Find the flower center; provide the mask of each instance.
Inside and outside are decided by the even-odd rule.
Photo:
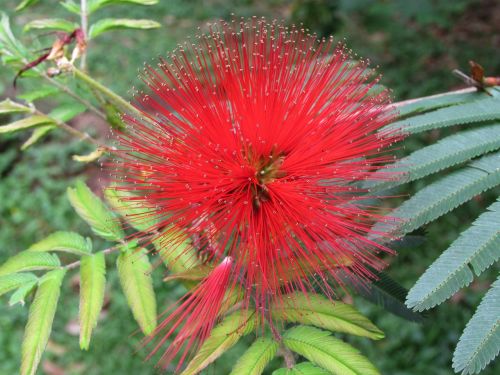
[[[257,166],[255,176],[257,183],[252,185],[252,195],[253,201],[252,201],[254,210],[260,210],[262,203],[269,201],[271,198],[269,192],[268,185],[275,180],[286,176],[286,172],[280,169],[284,161],[285,155],[273,153],[269,157],[260,159]]]

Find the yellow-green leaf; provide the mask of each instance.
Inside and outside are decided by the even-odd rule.
[[[38,282],[37,280],[33,280],[19,287],[11,296],[9,300],[9,306],[12,306],[18,303],[19,303],[24,306],[25,302],[25,300],[35,288],[37,286]]]
[[[66,270],[61,269],[49,272],[41,279],[33,302],[30,308],[28,320],[26,327],[22,346],[21,375],[34,375],[36,371],[49,337],[60,294],[60,287]]]
[[[225,317],[223,321],[214,328],[211,333],[181,375],[194,375],[198,373],[228,350],[239,341],[241,337],[252,332],[255,328],[255,314],[252,312],[239,311]]]
[[[79,26],[72,22],[68,21],[64,19],[53,18],[51,19],[40,19],[34,20],[28,23],[24,26],[23,31],[26,32],[32,29],[42,29],[57,30],[64,31],[69,33],[75,30]]]
[[[98,318],[103,305],[105,288],[105,258],[103,253],[101,252],[95,254],[82,257],[80,269],[80,308],[79,312],[80,326],[80,348],[84,350],[88,350],[92,331],[97,324]]]
[[[86,239],[78,233],[72,232],[58,231],[32,245],[28,249],[28,251],[44,252],[51,251],[60,251],[72,253],[78,255],[89,255],[92,251],[92,244],[88,238]]]
[[[58,126],[54,125],[45,125],[34,129],[30,137],[22,144],[21,149],[21,150],[25,150],[37,142],[41,139],[52,130]]]
[[[0,296],[11,291],[29,283],[35,281],[36,283],[37,278],[34,274],[30,273],[16,273],[7,275],[3,276],[0,276]]]
[[[127,191],[118,190],[117,186],[112,186],[104,190],[104,194],[107,201],[116,212],[125,219],[126,222],[139,231],[145,231],[150,230],[159,223],[158,218],[154,214],[154,208],[149,206],[148,203],[140,199]]]
[[[26,271],[43,270],[59,268],[60,264],[59,258],[55,255],[41,252],[23,251],[8,259],[5,263],[0,266],[0,276]]]
[[[187,238],[183,238],[183,234],[175,231],[170,227],[165,229],[161,235],[153,240],[154,245],[161,258],[170,271],[176,274],[180,274],[188,270],[201,265],[201,262],[196,253],[192,245],[191,240]]]
[[[29,7],[30,6],[31,6],[38,2],[38,0],[23,0],[15,9],[16,11],[20,11]]]
[[[148,335],[152,333],[156,327],[157,323],[156,301],[151,274],[152,268],[149,262],[147,254],[144,249],[138,249],[132,250],[128,249],[120,254],[117,260],[117,265],[120,282],[125,295],[134,317],[144,334]]]
[[[31,111],[31,108],[12,101],[9,99],[3,100],[5,101],[0,102],[0,114],[19,113],[26,113]]]
[[[89,13],[93,13],[97,10],[109,5],[120,4],[127,4],[148,5],[152,5],[157,4],[159,0],[89,0]]]
[[[109,31],[119,29],[149,29],[161,27],[161,24],[155,21],[146,19],[122,19],[106,18],[98,21],[90,27],[89,34],[89,38],[94,38],[103,33]]]
[[[111,212],[104,204],[83,182],[79,181],[74,188],[68,188],[67,192],[70,202],[77,212],[91,227],[96,234],[108,240],[114,241],[118,241],[124,238],[124,233],[118,220],[113,216]]]
[[[315,364],[327,370],[336,375],[379,375],[378,371],[368,359],[359,353],[359,351],[343,341],[332,336],[330,332],[325,331],[309,326],[296,326],[286,331],[283,336],[283,342],[286,347],[304,357]]]
[[[273,359],[277,352],[279,345],[275,340],[265,337],[260,337],[254,341],[252,345],[248,348],[238,360],[231,372],[231,375],[261,375],[268,363]]]
[[[57,87],[45,85],[41,85],[34,89],[22,94],[17,95],[17,97],[22,99],[28,102],[33,102],[39,99],[45,98],[45,97],[57,95],[60,91]]]
[[[53,123],[53,120],[46,116],[40,115],[34,115],[14,122],[7,125],[0,126],[0,134],[19,131]]]
[[[322,295],[314,294],[305,295],[301,293],[294,293],[284,297],[282,302],[273,304],[271,307],[272,318],[284,320],[288,322],[298,323],[312,325],[332,331],[346,333],[370,338],[376,340],[384,338],[384,333],[368,319],[360,313],[351,305],[336,301],[332,301]]]

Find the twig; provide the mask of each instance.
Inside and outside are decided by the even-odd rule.
[[[88,13],[87,0],[81,0],[80,6],[81,25],[81,29],[83,33],[83,37],[86,43],[87,43],[88,27]],[[86,56],[87,54],[85,49],[82,54],[80,58],[80,68],[83,70],[87,69],[86,68]]]
[[[478,90],[474,87],[468,87],[468,88],[437,94],[429,96],[412,99],[396,102],[391,104],[392,107],[399,107],[418,102],[425,99],[432,99],[452,94],[456,94],[471,93],[476,91]]]
[[[77,94],[65,86],[49,76],[45,73],[41,73],[42,77],[62,91],[81,103],[85,106],[91,111],[101,118],[107,121],[107,118],[105,114],[88,101]]]
[[[68,270],[77,268],[80,266],[81,262],[80,260],[78,261],[76,261],[65,266],[63,267]],[[110,254],[111,253],[117,250],[121,244],[120,245],[116,245],[114,246],[101,251],[104,255]]]
[[[295,364],[295,359],[293,354],[281,341],[278,353],[284,358],[285,364],[288,369],[294,368]]]
[[[127,101],[117,94],[96,80],[89,76],[89,75],[73,66],[72,70],[75,76],[76,77],[84,82],[93,89],[94,89],[101,93],[106,97],[112,102],[123,109],[128,111],[136,115],[140,116],[144,115],[140,111]]]
[[[79,139],[91,143],[96,146],[104,149],[105,150],[110,150],[110,147],[100,142],[96,139],[92,137],[86,132],[82,132],[72,127],[65,122],[57,120],[40,111],[35,108],[34,112],[39,115],[46,117],[56,124],[59,127],[69,133],[75,136]]]

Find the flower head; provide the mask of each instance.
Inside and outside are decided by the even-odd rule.
[[[342,270],[362,280],[371,278],[370,269],[384,266],[377,253],[388,249],[369,239],[371,225],[378,217],[375,211],[360,202],[359,183],[393,157],[383,151],[397,139],[391,134],[380,130],[394,118],[387,92],[374,90],[377,78],[366,62],[354,59],[342,45],[334,45],[332,39],[319,40],[302,29],[255,19],[248,21],[221,22],[211,26],[207,34],[181,46],[156,67],[146,66],[143,77],[149,92],[139,94],[137,106],[142,112],[143,118],[125,116],[128,126],[127,132],[120,135],[115,166],[122,190],[133,191],[148,209],[147,216],[156,216],[160,223],[150,230],[160,230],[171,240],[166,250],[177,254],[187,239],[205,252],[204,261],[216,268],[167,318],[158,333],[170,338],[176,329],[182,327],[166,353],[168,360],[179,353],[179,345],[186,344],[182,357],[206,338],[218,317],[224,293],[236,289],[243,291],[243,306],[255,308],[263,322],[272,320],[268,308],[271,303],[280,303],[284,295],[294,291],[307,292],[318,286],[331,298],[335,292],[333,285],[342,283],[337,270]],[[223,277],[223,282],[212,280]]]

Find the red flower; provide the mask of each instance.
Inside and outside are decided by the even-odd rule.
[[[332,39],[320,40],[300,29],[254,19],[247,22],[220,23],[211,27],[209,33],[181,46],[156,68],[147,65],[144,76],[149,92],[140,95],[137,106],[143,113],[143,118],[126,117],[129,126],[126,134],[120,135],[115,168],[119,171],[120,189],[134,191],[150,210],[148,214],[161,218],[161,225],[151,229],[170,228],[167,235],[178,238],[178,247],[186,237],[173,235],[180,230],[205,252],[207,263],[217,266],[208,278],[178,305],[156,332],[170,338],[177,328],[181,328],[165,355],[167,362],[177,355],[184,343],[181,361],[207,337],[218,317],[224,293],[231,288],[240,288],[244,293],[243,306],[256,308],[262,321],[272,321],[268,308],[271,303],[279,303],[285,294],[293,291],[308,292],[317,284],[331,298],[334,294],[331,281],[342,284],[336,272],[340,269],[364,281],[372,276],[369,267],[379,269],[384,265],[377,254],[387,249],[369,239],[370,227],[378,217],[374,210],[358,202],[361,198],[356,183],[366,179],[392,157],[382,152],[396,140],[394,135],[379,131],[394,118],[386,91],[373,93],[377,79],[364,61],[355,60],[342,45],[334,46]],[[176,242],[168,247],[175,252]]]

